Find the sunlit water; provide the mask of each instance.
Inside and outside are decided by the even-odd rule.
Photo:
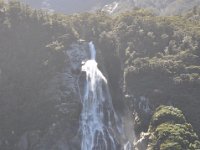
[[[83,104],[80,124],[80,128],[82,135],[81,150],[130,150],[131,148],[130,143],[122,144],[119,137],[123,135],[122,123],[116,114],[113,107],[111,97],[107,83],[107,80],[97,66],[97,62],[95,61],[96,53],[95,47],[91,41],[89,44],[91,57],[82,67],[82,71],[86,73],[86,78],[84,90],[84,94],[82,100],[82,106]]]

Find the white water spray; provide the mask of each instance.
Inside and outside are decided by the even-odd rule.
[[[95,60],[96,55],[96,51],[94,46],[91,41],[89,44],[90,49],[91,57],[82,67],[82,71],[86,73],[86,78],[84,90],[84,94],[82,100],[82,104],[83,106],[81,116],[80,128],[82,133],[82,137],[81,150],[122,150],[120,149],[128,150],[129,145],[121,146],[121,142],[119,137],[123,135],[120,125],[121,123],[116,114],[113,107],[112,102],[111,96],[109,90],[106,79],[97,66],[97,62]]]

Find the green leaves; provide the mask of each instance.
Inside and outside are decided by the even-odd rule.
[[[185,149],[190,150],[195,150],[200,148],[200,143],[198,137],[194,131],[193,130],[192,126],[186,122],[186,120],[184,116],[180,110],[171,106],[161,106],[156,109],[156,110],[152,118],[150,128],[149,126],[150,139],[148,146],[148,150],[153,150],[157,149],[168,150],[172,149],[179,150]]]

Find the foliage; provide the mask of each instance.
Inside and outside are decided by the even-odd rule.
[[[121,69],[124,71],[124,86],[125,91],[137,97],[144,96],[148,97],[150,101],[150,108],[154,110],[158,106],[161,104],[172,104],[182,109],[185,113],[187,118],[193,125],[195,129],[199,132],[197,117],[198,115],[193,114],[200,114],[198,107],[200,104],[199,100],[200,80],[199,68],[200,64],[200,47],[199,43],[200,39],[200,22],[197,20],[188,20],[187,18],[180,16],[165,16],[167,17],[153,16],[148,14],[141,16],[136,14],[136,12],[128,12],[123,14],[122,14],[115,18],[115,23],[112,34],[116,42],[116,52],[120,59],[123,65]],[[141,127],[147,125],[141,125]]]
[[[9,1],[9,3],[5,3],[1,0],[0,3],[0,105],[0,118],[1,122],[0,127],[0,141],[1,139],[0,149],[16,149],[12,147],[18,139],[24,132],[32,130],[41,130],[43,131],[58,118],[62,114],[59,114],[56,107],[55,107],[59,102],[51,100],[51,96],[47,97],[45,95],[45,91],[48,87],[49,83],[58,72],[62,72],[66,63],[65,49],[67,49],[73,41],[76,41],[76,36],[70,26],[66,16],[55,14],[51,14],[44,11],[31,9],[29,6],[25,6],[16,1]],[[73,98],[68,97],[69,100]]]
[[[199,129],[200,121],[199,99],[200,81],[200,20],[188,19],[190,16],[181,16],[159,17],[147,10],[143,9],[138,9],[120,14],[110,16],[104,12],[98,11],[94,13],[73,14],[68,16],[39,10],[35,10],[16,1],[10,1],[8,4],[1,0],[0,4],[0,102],[1,114],[0,118],[1,122],[0,129],[5,129],[0,135],[1,137],[9,139],[12,130],[18,131],[19,136],[26,130],[39,128],[45,130],[46,126],[54,121],[55,117],[51,114],[57,113],[54,106],[58,103],[54,101],[49,101],[49,97],[44,97],[44,92],[47,87],[50,80],[58,73],[63,71],[68,58],[65,57],[65,50],[69,48],[71,44],[81,38],[87,41],[93,40],[98,50],[97,55],[101,53],[103,57],[100,64],[107,73],[114,101],[121,101],[122,97],[122,91],[135,96],[145,96],[149,98],[152,109],[162,104],[170,103],[176,106],[185,112],[186,118],[190,121],[199,135],[200,131]],[[169,110],[164,108],[158,111],[159,114],[152,123],[160,134],[163,127],[171,131],[173,127],[162,123],[168,119],[160,115],[163,114],[174,120],[178,119],[184,125],[179,127],[187,132],[187,127],[182,116],[175,116],[180,113],[175,109]],[[171,143],[162,147],[177,146],[177,150],[181,146],[176,143]],[[36,126],[33,122],[38,122],[42,123]],[[116,103],[119,109],[122,103]],[[73,100],[73,95],[67,99]],[[18,127],[13,126],[18,122]],[[173,128],[179,128],[176,124]],[[40,112],[36,111],[39,106]]]
[[[180,110],[176,108],[169,106],[164,106],[166,107],[161,106],[157,108],[153,116],[152,117],[151,123],[150,130],[154,130],[152,129],[157,128],[157,126],[163,123],[167,122],[171,122],[171,123],[173,122],[177,124],[181,124],[186,122],[186,120],[184,116]]]
[[[185,149],[192,150],[199,149],[200,147],[200,143],[198,140],[198,136],[195,134],[191,125],[187,123],[184,116],[180,110],[171,106],[159,106],[161,107],[157,108],[152,118],[151,125],[149,129],[150,134],[151,134],[147,150],[155,149],[159,149],[166,150],[173,149],[180,150]]]

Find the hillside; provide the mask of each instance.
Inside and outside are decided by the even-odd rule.
[[[115,0],[85,0],[84,3],[80,0],[72,0],[74,1],[68,0],[61,0],[57,1],[53,0],[20,0],[24,3],[26,3],[30,5],[35,8],[41,8],[48,9],[52,11],[67,13],[68,14],[82,12],[94,10],[99,9],[105,5]]]
[[[81,136],[79,127],[81,112],[83,108],[82,99],[84,92],[85,75],[81,71],[82,66],[88,58],[88,42],[93,41],[96,48],[98,66],[107,79],[108,87],[102,86],[102,91],[110,91],[113,107],[122,119],[116,123],[125,121],[126,132],[130,134],[131,143],[135,142],[135,149],[143,150],[147,148],[151,150],[156,149],[200,149],[199,139],[200,133],[200,112],[199,108],[200,86],[200,20],[196,19],[199,14],[198,6],[181,16],[157,16],[147,9],[137,9],[112,16],[103,11],[66,15],[58,13],[50,13],[41,9],[35,10],[16,1],[6,3],[1,0],[0,5],[0,106],[0,149],[7,150],[69,150],[80,150],[81,144]]]
[[[144,8],[148,8],[154,10],[157,14],[164,15],[173,15],[180,14],[189,10],[195,6],[198,6],[200,3],[200,1],[196,0],[191,1],[185,0],[132,0],[135,2],[135,6]]]
[[[51,0],[45,0],[41,1],[37,0],[21,0],[21,1],[30,5],[35,8],[43,8],[47,9],[51,11],[61,12],[69,14],[74,13],[90,11],[101,9],[102,9],[109,12],[110,13],[112,9],[114,11],[111,13],[116,13],[123,12],[129,10],[131,10],[137,7],[140,8],[146,8],[151,10],[157,14],[160,15],[175,15],[180,14],[186,12],[196,6],[200,5],[200,4],[199,0],[194,0],[190,1],[186,0],[85,0],[83,4],[81,0],[72,0],[74,1],[66,0],[61,0],[57,1]]]

